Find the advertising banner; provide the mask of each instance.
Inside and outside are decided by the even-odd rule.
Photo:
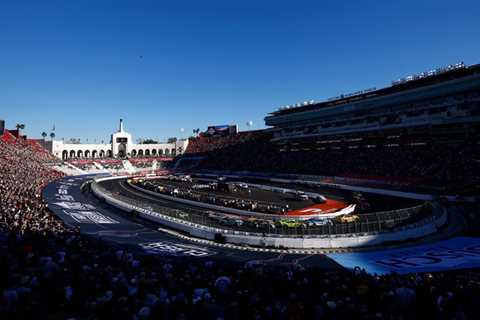
[[[480,267],[480,238],[466,237],[458,237],[446,240],[430,244],[396,249],[366,252],[328,254],[328,256],[341,265],[350,269],[357,267],[364,269],[369,273],[385,274],[393,272],[401,274],[409,273],[441,271],[459,269],[476,268]]]
[[[206,132],[205,133],[211,136],[224,136],[237,133],[237,126],[235,125],[219,125],[215,126],[210,126],[208,127]]]

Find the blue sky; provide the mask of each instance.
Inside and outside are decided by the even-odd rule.
[[[480,63],[480,1],[299,1],[210,1],[206,0],[188,1],[101,1],[0,1],[0,115],[11,128],[18,122],[25,123],[27,134],[38,137],[42,131],[49,131],[55,123],[57,137],[105,140],[116,127],[119,117],[125,118],[125,127],[137,138],[157,138],[163,140],[171,136],[186,136],[194,128],[205,129],[207,125],[238,123],[243,130],[247,121],[254,121],[254,128],[263,128],[263,117],[280,106],[313,99],[318,100],[375,86],[381,87],[402,76],[461,61],[471,64]]]

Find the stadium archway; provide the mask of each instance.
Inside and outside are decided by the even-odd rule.
[[[138,152],[138,156],[143,156],[143,150],[139,150]]]
[[[72,150],[71,149],[69,158],[75,158],[76,153],[74,152],[76,151]]]
[[[68,158],[68,151],[66,150],[65,149],[62,153],[62,160],[67,160]]]
[[[112,150],[107,150],[107,157],[111,158],[112,156]]]
[[[97,158],[98,157],[98,153],[97,150],[93,150],[92,153],[92,158]]]
[[[127,148],[125,143],[121,143],[120,145],[119,143],[118,150],[118,157],[123,158],[125,158],[127,154],[127,151],[126,153]]]
[[[137,152],[134,148],[131,153],[132,157],[136,157],[137,156]]]
[[[169,149],[165,149],[165,154],[166,156],[170,155],[170,150]]]
[[[105,151],[103,150],[101,150],[99,154],[100,158],[104,158],[105,156]]]
[[[88,150],[86,150],[84,154],[85,156],[85,158],[90,158],[90,151]]]
[[[77,155],[78,158],[83,158],[83,151],[82,150],[78,150]]]
[[[157,155],[157,151],[158,150],[154,149],[152,151],[152,156],[156,156]]]
[[[163,149],[159,149],[158,152],[158,153],[161,157],[163,154]]]
[[[150,156],[150,150],[146,149],[148,150],[145,150],[145,156]]]

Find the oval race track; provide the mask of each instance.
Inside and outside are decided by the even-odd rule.
[[[73,227],[78,227],[83,234],[103,239],[115,246],[124,247],[139,253],[160,255],[172,258],[222,260],[241,262],[275,263],[280,264],[300,264],[304,266],[314,266],[328,269],[341,268],[335,262],[322,254],[309,255],[251,251],[227,248],[221,245],[198,243],[172,235],[161,230],[161,226],[139,219],[134,218],[125,212],[101,202],[88,191],[82,192],[81,187],[84,183],[92,179],[92,175],[67,177],[49,184],[43,191],[43,197],[51,210],[67,224]],[[112,193],[118,193],[135,201],[144,201],[157,209],[170,208],[181,209],[182,205],[150,197],[125,187],[117,182],[108,185]]]

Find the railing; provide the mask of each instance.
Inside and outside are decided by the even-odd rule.
[[[128,204],[132,211],[142,211],[151,214],[158,214],[175,219],[182,223],[194,224],[198,227],[218,229],[218,232],[244,235],[259,234],[280,237],[296,236],[309,237],[337,236],[342,235],[351,236],[384,233],[420,227],[438,219],[444,214],[444,210],[438,203],[427,203],[415,207],[398,210],[359,215],[359,221],[342,223],[333,219],[331,224],[316,226],[305,226],[289,227],[260,220],[250,222],[246,222],[238,226],[233,218],[229,223],[222,223],[209,217],[206,210],[185,207],[180,210],[157,204],[150,203],[137,199],[108,191],[97,183],[93,183],[92,188],[113,201]]]

